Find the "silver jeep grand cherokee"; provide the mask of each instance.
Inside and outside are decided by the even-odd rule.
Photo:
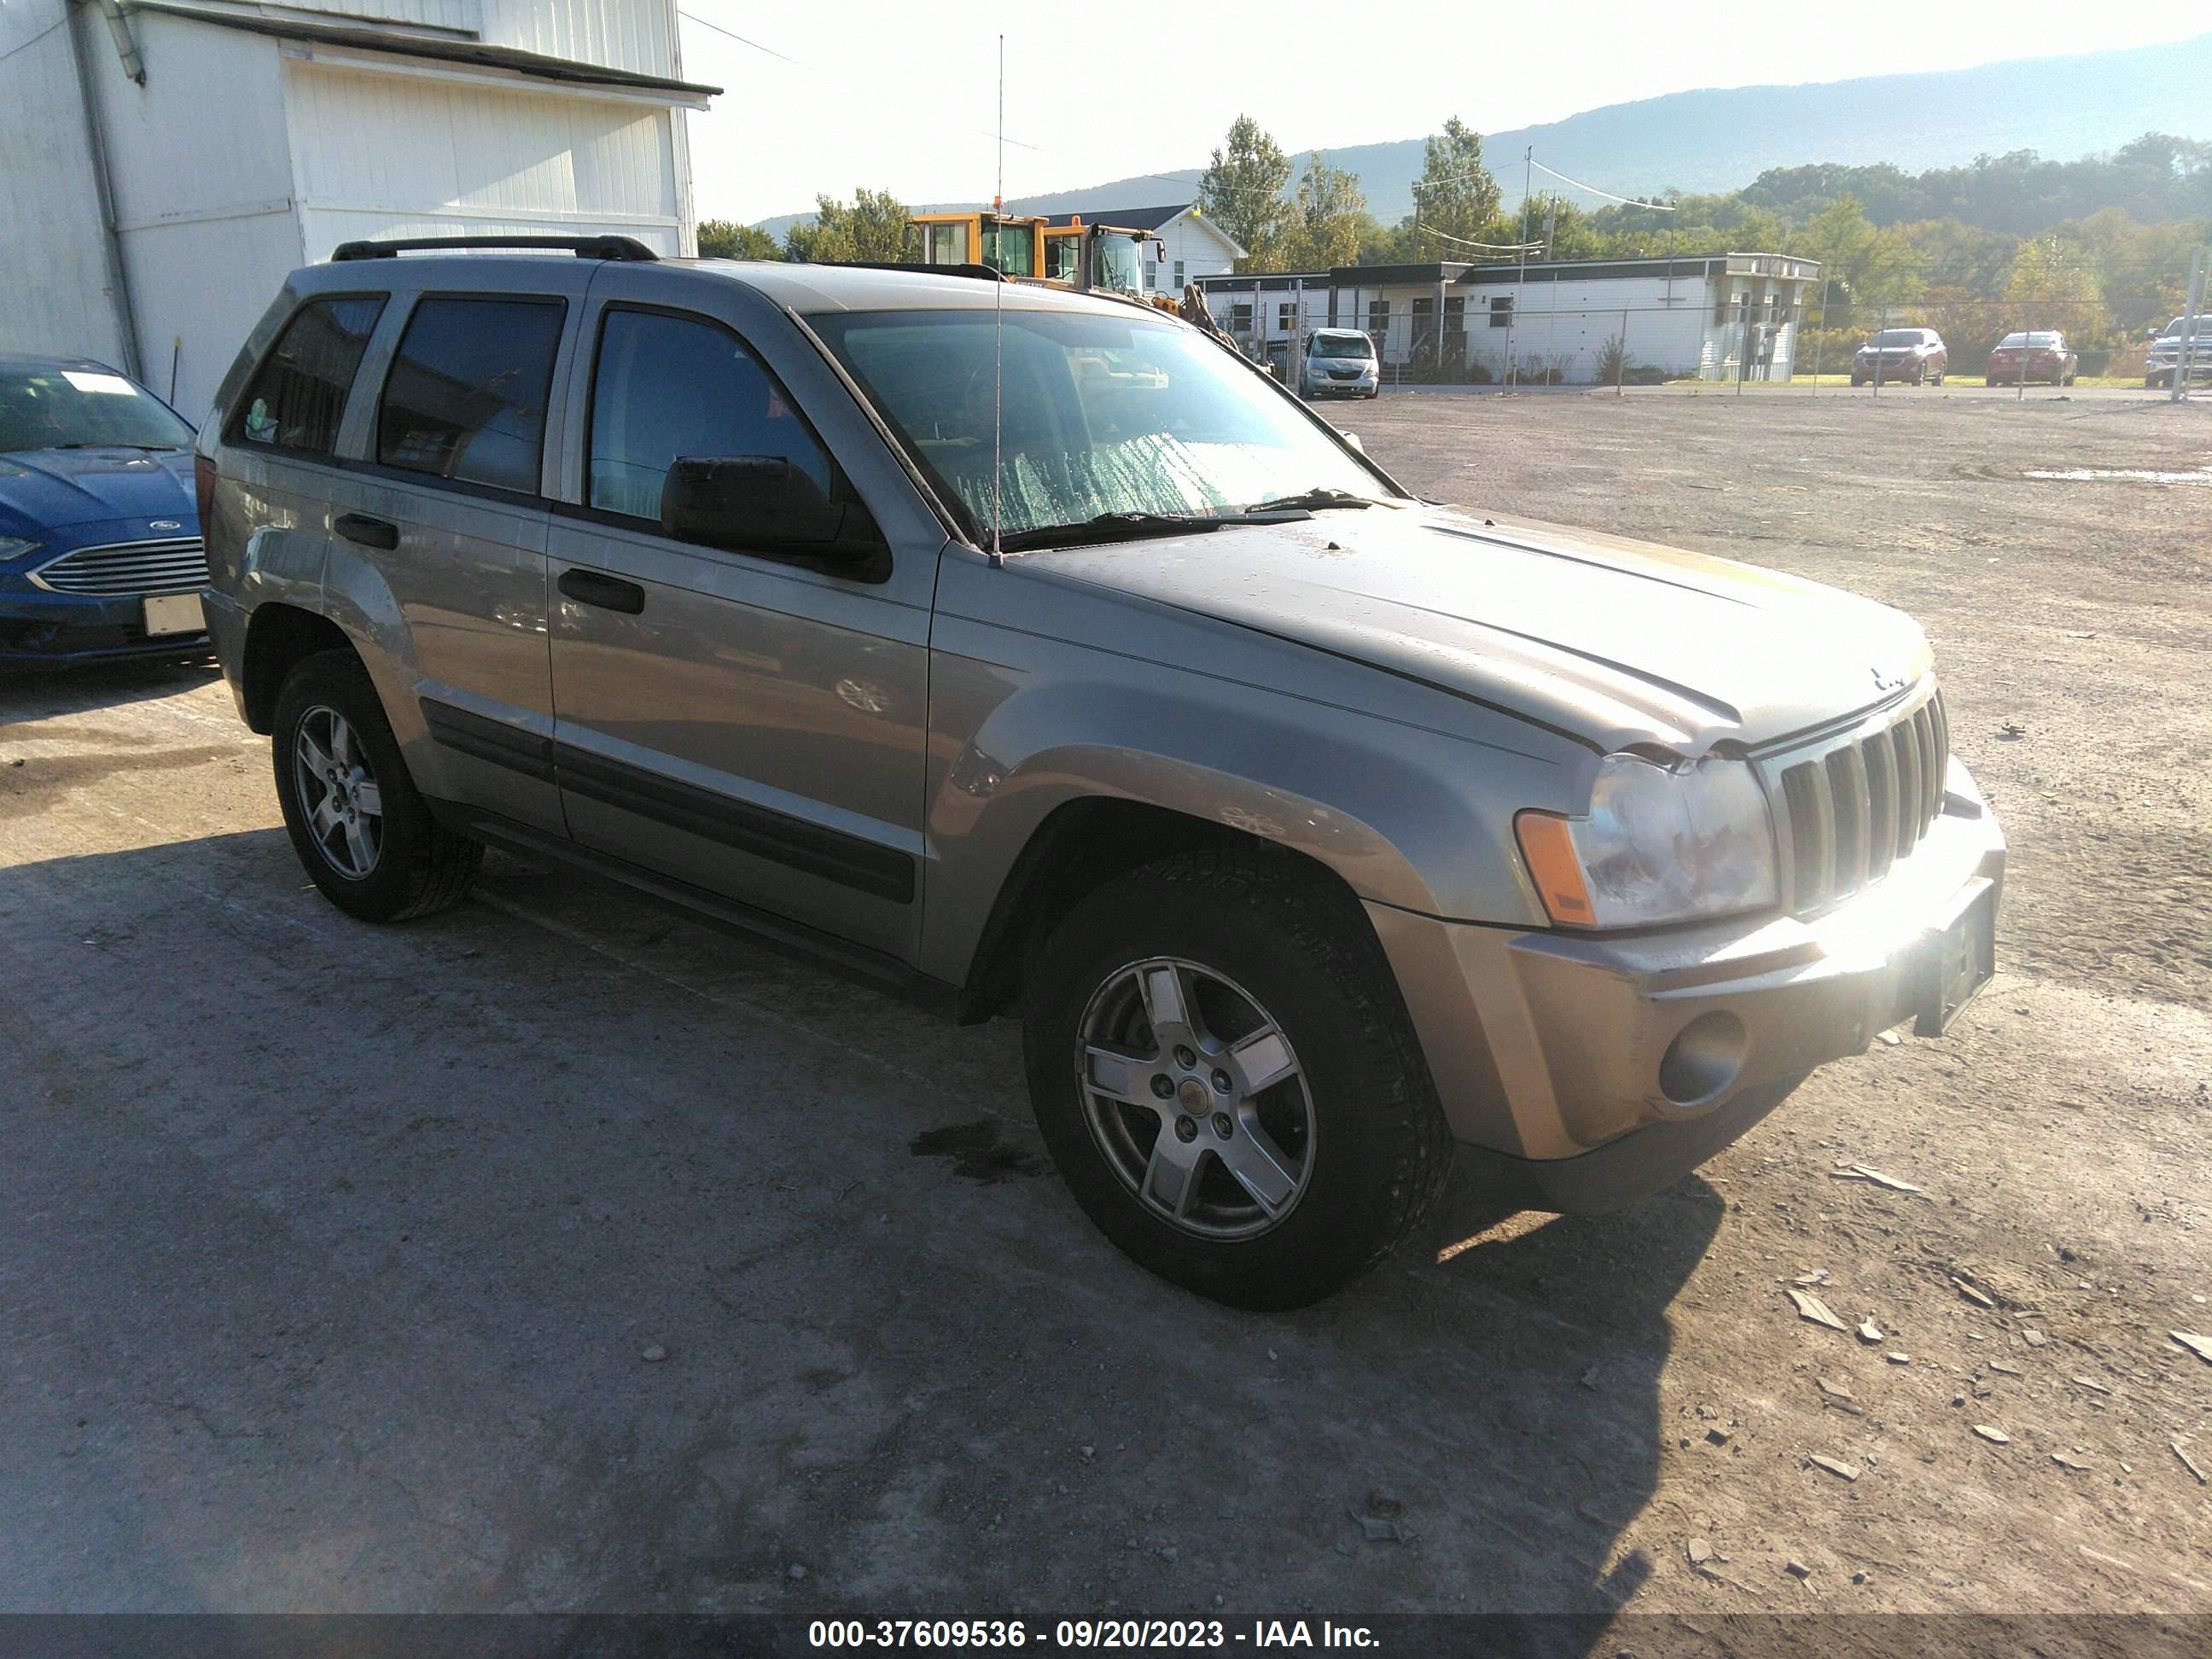
[[[1771,1111],[1809,1071],[1909,1017],[1933,1034],[1990,973],[2004,843],[1948,736],[1924,636],[1898,611],[1786,576],[1646,544],[1428,505],[1207,334],[1141,306],[949,273],[655,259],[636,245],[598,238],[544,253],[400,258],[422,244],[357,244],[290,278],[227,377],[198,447],[212,631],[244,719],[273,738],[276,784],[297,854],[325,895],[355,917],[395,921],[454,903],[489,842],[568,861],[975,1020],[1018,1012],[1037,1123],[1070,1187],[1102,1231],[1148,1268],[1212,1297],[1258,1308],[1311,1302],[1379,1260],[1422,1218],[1455,1160],[1510,1202],[1563,1211],[1613,1207],[1674,1180]]]

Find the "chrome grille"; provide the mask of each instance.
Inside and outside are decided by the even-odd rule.
[[[1802,915],[1844,899],[1887,876],[1896,860],[1911,855],[1941,809],[1948,748],[1947,723],[1940,691],[1879,730],[1856,732],[1809,757],[1787,763],[1780,771],[1782,806],[1787,823],[1786,878],[1791,909]]]
[[[174,538],[78,549],[32,572],[33,581],[52,591],[78,595],[111,597],[196,591],[207,584],[210,573],[200,538]]]

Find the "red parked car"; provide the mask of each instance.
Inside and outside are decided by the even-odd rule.
[[[2008,333],[1988,356],[1984,385],[2014,384],[2027,380],[2046,381],[2054,386],[2070,386],[2075,382],[2078,363],[2077,355],[2068,346],[2063,334],[2054,331]]]

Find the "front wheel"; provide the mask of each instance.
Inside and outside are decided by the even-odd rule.
[[[351,651],[332,649],[308,657],[293,668],[278,693],[272,746],[276,782],[287,830],[301,862],[322,894],[343,911],[364,921],[394,921],[430,914],[460,902],[479,865],[483,847],[438,825],[412,782],[372,682]]]
[[[1101,1231],[1136,1261],[1163,1278],[1231,1306],[1285,1310],[1316,1302],[1376,1264],[1430,1211],[1450,1170],[1449,1133],[1389,965],[1358,902],[1325,876],[1268,854],[1240,850],[1179,854],[1111,882],[1073,908],[1044,945],[1029,981],[1024,1052],[1039,1129],[1075,1197]]]

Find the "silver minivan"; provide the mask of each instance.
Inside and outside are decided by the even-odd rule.
[[[1074,1195],[1104,1233],[1148,1268],[1206,1295],[1254,1308],[1309,1303],[1370,1266],[1419,1226],[1455,1164],[1504,1203],[1563,1211],[1612,1208],[1674,1181],[1771,1112],[1808,1072],[1905,1019],[1937,1034],[1991,973],[2003,837],[1957,757],[1928,641],[1899,611],[1788,576],[1625,539],[1426,504],[1216,337],[1147,307],[957,272],[656,259],[635,242],[601,237],[465,257],[413,243],[357,244],[290,276],[226,376],[196,451],[211,633],[244,720],[271,738],[275,787],[299,860],[330,901],[363,921],[404,921],[459,902],[489,844],[574,866],[968,1021],[1018,1017],[1036,1123]]]
[[[1317,329],[1309,334],[1298,374],[1298,387],[1305,398],[1337,397],[1373,398],[1379,395],[1380,371],[1375,343],[1367,334],[1353,329]]]

